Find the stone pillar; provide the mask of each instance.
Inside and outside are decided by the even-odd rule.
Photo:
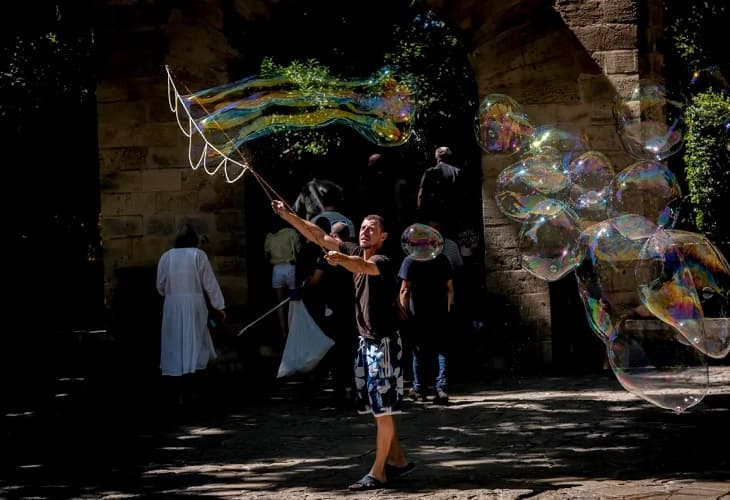
[[[119,269],[131,267],[154,268],[160,255],[170,247],[177,228],[182,221],[192,222],[199,232],[209,236],[211,244],[206,248],[229,305],[244,304],[247,300],[246,264],[244,260],[243,182],[228,185],[222,175],[209,176],[201,170],[193,171],[187,161],[187,140],[180,131],[168,104],[165,64],[175,72],[179,90],[183,93],[229,81],[227,59],[236,55],[222,34],[223,17],[219,0],[172,4],[162,1],[130,2],[126,0],[105,0],[99,8],[97,17],[102,26],[97,30],[101,65],[97,90],[99,125],[98,137],[100,158],[102,237],[104,246],[105,292],[109,304]]]
[[[445,2],[433,0],[426,3],[461,29],[468,47],[481,99],[491,93],[505,93],[521,103],[535,125],[559,124],[587,134],[593,149],[608,155],[617,171],[633,162],[623,149],[615,132],[612,114],[614,95],[628,91],[641,75],[657,73],[661,62],[654,43],[661,30],[661,0],[651,0],[648,4],[634,0],[517,0],[474,2],[469,0]],[[551,300],[579,300],[562,292],[564,280],[575,280],[571,275],[553,285],[538,279],[521,269],[517,243],[518,224],[505,218],[497,208],[494,198],[496,177],[501,170],[518,158],[483,155],[483,212],[486,247],[486,278],[491,304],[485,304],[495,322],[490,329],[513,339],[512,346],[517,346],[519,369],[552,363],[553,312],[558,308]],[[514,310],[514,318],[499,311]],[[574,323],[584,323],[583,317],[575,317]],[[581,308],[572,307],[581,315]]]

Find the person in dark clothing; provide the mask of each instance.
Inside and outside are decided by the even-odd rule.
[[[415,400],[425,400],[425,380],[423,376],[425,372],[432,372],[438,360],[438,374],[435,378],[435,404],[444,404],[448,403],[447,382],[447,348],[449,341],[449,317],[454,305],[453,271],[448,258],[442,253],[432,260],[422,261],[416,260],[410,255],[403,260],[399,274],[401,279],[400,298],[401,306],[408,311],[411,324],[413,351],[413,384],[410,395]]]
[[[324,364],[331,370],[334,388],[334,403],[348,405],[354,402],[354,379],[352,369],[352,361],[356,349],[355,324],[355,299],[352,274],[342,267],[329,265],[320,250],[320,258],[313,273],[307,281],[305,288],[319,290],[323,303],[322,326],[325,333],[334,340],[335,344],[325,357]],[[342,242],[350,241],[349,225],[344,221],[338,221],[331,227],[330,236]]]
[[[459,215],[459,204],[462,196],[459,185],[460,169],[448,163],[453,155],[448,147],[441,146],[435,150],[436,165],[427,169],[422,176],[417,198],[417,207],[420,217],[424,222],[433,219],[441,221],[450,221]]]
[[[406,460],[396,432],[394,414],[400,413],[403,395],[403,378],[400,363],[402,352],[400,337],[396,329],[396,278],[394,268],[389,258],[380,252],[387,235],[382,217],[375,215],[366,216],[361,225],[359,235],[359,245],[349,242],[341,242],[327,234],[319,227],[288,210],[281,200],[273,200],[272,209],[306,238],[327,250],[327,262],[332,265],[341,266],[352,273],[355,287],[355,319],[358,329],[360,340],[355,362],[356,402],[360,413],[373,413],[376,424],[376,449],[374,461],[368,473],[348,487],[351,491],[381,488],[391,479],[412,469],[413,463]]]

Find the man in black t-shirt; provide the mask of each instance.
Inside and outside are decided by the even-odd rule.
[[[387,481],[412,469],[414,464],[406,460],[398,439],[393,415],[400,412],[403,396],[403,378],[400,362],[402,351],[400,337],[395,328],[397,306],[396,301],[396,277],[393,265],[388,257],[380,253],[387,234],[382,217],[375,215],[366,216],[361,225],[359,235],[359,244],[338,241],[311,222],[304,220],[288,209],[281,200],[273,200],[272,210],[294,227],[306,238],[328,251],[326,257],[328,264],[341,266],[352,273],[355,287],[355,318],[360,340],[355,362],[356,400],[359,413],[373,413],[377,431],[375,459],[368,473],[350,486],[349,490],[362,490],[382,488]]]
[[[459,183],[460,169],[450,164],[452,153],[448,147],[441,146],[435,150],[436,165],[425,170],[421,179],[417,200],[417,206],[419,217],[425,221],[433,219],[441,221],[452,221],[459,216],[459,205],[462,195]]]

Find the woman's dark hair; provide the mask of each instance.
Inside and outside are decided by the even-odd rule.
[[[199,242],[198,236],[195,230],[191,224],[185,222],[180,228],[176,237],[174,241],[174,248],[182,248],[197,247]]]

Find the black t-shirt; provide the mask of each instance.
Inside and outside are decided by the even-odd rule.
[[[422,177],[420,187],[422,191],[422,207],[430,209],[454,209],[460,195],[459,190],[459,177],[460,169],[454,166],[444,162],[440,162],[435,166],[430,168],[425,171]]]
[[[410,312],[416,320],[426,320],[445,316],[448,312],[448,294],[447,281],[452,279],[453,273],[450,262],[445,255],[439,254],[436,258],[426,261],[417,261],[408,255],[403,261],[399,273],[399,277],[410,282]]]
[[[376,254],[369,260],[377,265],[380,275],[369,275],[362,273],[353,273],[353,277],[355,289],[355,304],[356,322],[360,336],[368,339],[377,340],[394,335],[395,331],[396,307],[396,278],[393,266],[389,258],[381,254]],[[340,252],[351,256],[355,255],[362,257],[364,253],[364,249],[351,242],[340,243]]]

